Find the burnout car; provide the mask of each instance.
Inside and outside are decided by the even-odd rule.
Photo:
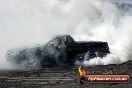
[[[44,67],[62,66],[70,66],[74,65],[74,61],[79,60],[87,59],[88,60],[97,57],[103,58],[104,57],[111,52],[109,52],[109,47],[107,42],[97,41],[74,41],[74,39],[69,35],[62,35],[54,38],[50,41],[43,45],[40,45],[36,47],[20,49],[18,50],[12,50],[8,51],[7,55],[7,60],[14,62],[12,63],[20,64],[24,64],[24,66],[29,67],[39,66]]]

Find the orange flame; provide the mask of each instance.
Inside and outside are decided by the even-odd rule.
[[[86,72],[83,66],[79,66],[78,69],[79,75],[82,76],[86,75]]]

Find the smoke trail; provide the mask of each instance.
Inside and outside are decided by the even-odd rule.
[[[14,66],[6,61],[5,54],[8,50],[13,48],[27,45],[38,44],[43,44],[51,38],[50,36],[52,36],[58,34],[68,34],[72,35],[75,39],[76,40],[87,40],[85,41],[93,40],[106,41],[109,45],[111,50],[111,54],[107,56],[108,57],[102,59],[96,58],[89,61],[85,61],[84,64],[115,64],[124,62],[128,60],[131,60],[131,52],[132,50],[130,46],[131,44],[131,31],[132,25],[131,27],[132,18],[131,14],[122,14],[121,9],[118,8],[110,2],[99,0],[46,0],[21,0],[0,0],[0,39],[1,43],[0,48],[0,69],[3,69],[11,67],[14,68]]]
[[[106,57],[102,58],[104,59],[96,58],[92,59],[89,61],[84,61],[83,64],[87,66],[90,65],[104,65],[113,64],[117,64],[125,62],[129,60],[132,60],[131,56],[132,50],[131,46],[132,42],[132,32],[131,27],[132,29],[131,23],[132,19],[131,12],[123,13],[121,14],[122,11],[118,10],[121,9],[116,7],[110,3],[107,3],[107,8],[105,5],[100,5],[102,6],[97,8],[100,9],[100,13],[102,13],[99,19],[99,23],[96,24],[92,22],[89,23],[92,24],[92,28],[91,26],[90,29],[86,20],[84,23],[79,24],[79,26],[77,28],[78,31],[75,32],[75,36],[77,37],[79,37],[75,39],[82,40],[97,40],[104,41],[108,42],[110,49],[111,54]],[[94,16],[99,15],[101,14],[96,13],[96,15],[92,14]],[[97,2],[99,5],[100,3],[102,4],[102,2]],[[76,36],[77,33],[81,35],[77,36],[79,35]],[[98,21],[97,18],[96,21]]]

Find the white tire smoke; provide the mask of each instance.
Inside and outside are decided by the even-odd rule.
[[[98,40],[99,41],[103,41],[108,42],[110,49],[111,54],[106,57],[102,59],[96,58],[92,59],[89,61],[84,61],[83,64],[88,65],[98,65],[117,64],[125,62],[132,59],[131,56],[132,50],[131,46],[132,42],[132,28],[131,21],[132,23],[131,7],[128,6],[129,10],[130,11],[127,11],[121,7],[117,6],[111,2],[109,2],[105,0],[21,0],[1,0],[0,3],[0,13],[1,11],[0,18],[0,39],[1,43],[0,48],[0,57],[1,55],[0,62],[0,69],[4,69],[15,68],[11,63],[7,62],[5,55],[8,52],[6,51],[16,47],[26,46],[25,45],[29,46],[33,44],[43,44],[49,40],[51,35],[52,36],[58,34],[69,34],[74,37],[75,40],[94,41]]]

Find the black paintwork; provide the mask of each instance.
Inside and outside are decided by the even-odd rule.
[[[38,65],[42,67],[46,67],[61,66],[73,65],[73,62],[78,59],[81,60],[82,60],[87,52],[89,52],[89,55],[95,57],[96,57],[96,54],[94,53],[98,53],[98,57],[102,57],[106,56],[109,52],[109,48],[107,42],[93,41],[86,42],[82,41],[74,41],[74,39],[69,35],[62,35],[64,36],[59,36],[55,37],[55,38],[44,45],[43,46],[39,46],[32,48],[25,48],[20,50],[14,51],[12,50],[7,53],[7,59],[16,63],[19,64],[23,63],[27,65],[25,66],[31,67],[29,66],[34,66],[34,62],[36,67],[36,65]]]

